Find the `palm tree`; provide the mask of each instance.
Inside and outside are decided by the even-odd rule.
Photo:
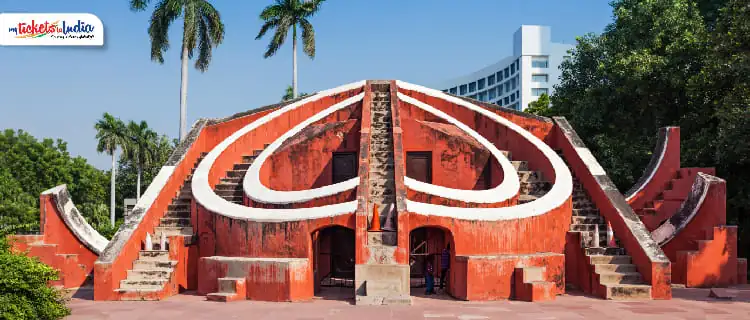
[[[154,157],[154,152],[158,134],[149,128],[146,121],[142,121],[138,123],[130,121],[127,127],[127,131],[129,138],[130,146],[126,150],[125,157],[137,166],[136,195],[136,199],[139,200],[141,195],[141,179],[144,167],[150,165]]]
[[[212,49],[222,43],[224,35],[224,25],[217,10],[206,0],[162,0],[156,6],[152,14],[148,31],[151,43],[151,59],[160,63],[164,62],[163,54],[169,49],[168,32],[171,23],[182,16],[184,22],[181,59],[182,64],[181,73],[180,106],[180,140],[184,139],[187,134],[187,97],[188,75],[188,61],[193,57],[194,51],[198,46],[198,57],[195,63],[195,68],[202,72],[207,71],[212,55]],[[131,10],[136,11],[146,10],[151,0],[129,0]]]
[[[283,44],[285,40],[290,28],[292,28],[293,46],[293,98],[298,97],[297,84],[297,24],[302,29],[303,51],[311,58],[315,58],[315,34],[312,24],[306,19],[311,17],[320,10],[320,4],[325,0],[275,0],[275,4],[267,6],[260,14],[260,18],[265,22],[255,40],[261,39],[269,29],[275,29],[274,35],[263,57],[268,58],[274,55]]]
[[[116,158],[116,152],[118,148],[126,149],[129,143],[124,123],[118,118],[114,117],[108,113],[104,113],[102,118],[94,125],[97,132],[96,137],[98,141],[97,150],[100,153],[104,152],[112,157],[110,200],[110,217],[112,228],[115,224],[115,210]]]

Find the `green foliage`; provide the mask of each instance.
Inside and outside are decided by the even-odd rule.
[[[290,85],[286,88],[284,96],[282,97],[281,102],[287,101],[292,99],[294,98],[293,89],[292,85]],[[307,93],[300,93],[299,96],[301,97],[306,96],[309,94]]]
[[[22,130],[16,131],[7,128],[0,136],[0,226],[27,223],[39,223],[39,195],[44,191],[52,187],[62,184],[67,184],[72,197],[77,205],[106,203],[107,195],[107,173],[99,170],[87,163],[85,159],[80,157],[71,157],[67,150],[66,143],[60,140],[45,139],[40,141]],[[86,212],[82,212],[85,218],[90,219]]]
[[[193,58],[195,49],[198,49],[198,56],[194,67],[204,73],[208,69],[212,56],[212,50],[224,41],[224,25],[217,10],[206,0],[164,0],[158,2],[152,14],[148,31],[151,42],[151,59],[160,63],[164,62],[163,54],[169,49],[168,33],[170,25],[179,18],[183,17],[183,32],[182,47],[187,49],[188,58]],[[129,0],[130,8],[134,11],[143,11],[147,9],[151,0]]]
[[[550,98],[546,93],[542,93],[536,101],[529,103],[528,108],[525,109],[524,112],[530,113],[541,116],[548,116],[553,113],[549,110]]]
[[[22,254],[11,252],[7,242],[7,235],[18,230],[26,229],[30,226],[17,226],[0,229],[0,319],[60,319],[70,314],[70,310],[65,305],[65,301],[60,291],[48,286],[48,282],[58,279],[57,271],[35,259]]]
[[[614,20],[601,35],[590,34],[579,38],[569,60],[561,65],[561,83],[556,88],[549,114],[566,116],[600,161],[620,190],[627,190],[639,178],[651,157],[659,127],[674,125],[681,127],[683,166],[716,167],[718,176],[728,178],[728,222],[739,224],[742,231],[750,229],[750,220],[743,220],[743,213],[750,210],[750,144],[746,138],[750,132],[750,85],[750,10],[745,0],[619,0],[613,2]],[[747,256],[750,240],[740,231],[741,254]]]
[[[125,198],[136,198],[136,190],[138,170],[137,162],[133,159],[125,157],[121,157],[118,162],[118,167],[116,171],[117,177],[117,187],[116,192],[117,198],[116,203],[118,207],[118,212],[123,213],[122,206]],[[163,135],[156,139],[148,143],[153,146],[151,152],[153,157],[149,165],[144,166],[141,179],[142,185],[148,186],[172,153],[178,142],[177,140],[171,140],[166,136]]]

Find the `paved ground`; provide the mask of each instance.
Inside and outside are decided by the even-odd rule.
[[[353,306],[352,301],[335,294],[309,302],[295,303],[273,303],[245,301],[224,304],[206,301],[202,296],[183,294],[158,302],[96,302],[85,299],[74,298],[71,302],[72,314],[68,319],[181,319],[304,319],[308,320],[325,319],[385,320],[390,319],[460,319],[464,320],[495,319],[631,319],[639,320],[660,319],[750,319],[750,286],[744,286],[732,291],[738,296],[729,302],[708,297],[708,289],[674,289],[674,299],[667,301],[634,301],[624,302],[608,301],[572,294],[557,297],[556,301],[543,303],[529,303],[513,301],[481,302],[456,301],[444,295],[425,297],[416,295],[413,306],[387,306],[373,307]]]

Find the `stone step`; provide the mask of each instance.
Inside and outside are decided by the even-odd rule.
[[[367,280],[365,284],[365,290],[367,296],[378,296],[383,297],[396,296],[400,294],[400,290],[401,284],[400,280],[378,279],[380,280]]]
[[[600,225],[604,223],[604,219],[602,217],[598,216],[574,216],[576,215],[572,216],[572,224],[600,224]]]
[[[249,163],[237,163],[233,165],[233,170],[248,170],[251,164]]]
[[[185,218],[190,218],[191,213],[189,212],[191,211],[167,211],[164,216],[166,218],[172,218],[176,219]]]
[[[247,170],[230,170],[228,171],[227,172],[227,177],[235,177],[242,178],[246,174]]]
[[[133,266],[133,270],[140,270],[163,271],[167,271],[171,272],[173,270],[177,263],[176,261],[169,261],[165,262],[161,261],[154,261],[136,260]]]
[[[189,211],[190,209],[190,205],[188,204],[169,204],[167,210],[170,211]]]
[[[573,216],[589,216],[600,217],[599,210],[595,208],[574,208],[572,211]]]
[[[588,256],[590,264],[631,264],[631,257],[627,255],[591,255]]]
[[[603,272],[599,274],[599,280],[601,284],[643,284],[643,279],[640,273],[636,272]]]
[[[596,273],[613,272],[635,272],[638,270],[634,264],[594,264],[595,270]]]
[[[585,254],[588,255],[626,255],[626,253],[624,248],[614,247],[599,247],[595,248],[589,247],[590,248],[585,248]]]
[[[120,281],[120,289],[127,289],[154,288],[158,287],[161,288],[170,280],[166,279],[159,279],[145,280],[147,279],[135,280],[126,279]]]
[[[132,280],[168,280],[171,274],[171,271],[163,270],[127,270],[127,279]]]
[[[527,161],[511,161],[511,163],[516,170],[519,171],[527,171],[529,170],[528,163]]]
[[[519,194],[518,203],[520,204],[527,203],[535,200],[539,197],[538,196],[525,194],[521,194],[520,196]]]
[[[225,278],[217,278],[218,282],[219,292],[222,293],[237,293],[236,290],[236,285],[237,281],[242,281],[245,279],[243,278],[223,277]]]
[[[242,182],[242,177],[225,177],[220,179],[220,183],[241,184]]]
[[[258,156],[252,155],[243,155],[241,159],[242,163],[252,163],[257,157]]]
[[[520,182],[544,182],[541,172],[537,171],[517,171],[519,176]]]
[[[570,229],[570,231],[595,231],[598,226],[598,231],[601,233],[603,229],[606,233],[607,226],[603,224],[571,224]]]
[[[182,227],[192,226],[191,225],[191,221],[188,213],[188,217],[181,217],[177,218],[169,217],[161,218],[160,221],[160,226]]]
[[[236,293],[214,292],[216,293],[209,293],[206,295],[206,299],[210,301],[222,302],[226,302],[233,301],[237,295],[237,293]]]
[[[178,235],[192,235],[193,231],[192,227],[172,227],[160,226],[155,228],[155,235],[156,235],[155,239],[160,239],[162,233],[167,236]]]
[[[242,204],[243,202],[243,197],[241,196],[220,196],[224,199],[230,202],[232,202],[238,204]]]
[[[223,182],[216,185],[215,191],[224,190],[233,190],[231,191],[237,190],[241,190],[242,188],[241,182],[233,182],[229,183]]]
[[[142,250],[139,252],[139,256],[138,260],[145,261],[153,261],[168,262],[169,260],[169,253],[168,251],[156,250],[146,251],[148,250]]]
[[[129,295],[125,295],[119,300],[124,301],[131,301],[154,300],[158,300],[147,294],[152,293],[159,292],[163,290],[163,286],[128,286],[126,287],[117,289],[114,291],[121,293],[132,293],[136,292],[145,294],[142,296],[137,296],[133,297]]]
[[[606,296],[603,298],[614,300],[648,299],[651,299],[651,286],[643,284],[604,284]]]
[[[243,191],[244,190],[241,189],[237,190],[215,190],[215,193],[221,197],[240,197],[240,199],[243,195]]]

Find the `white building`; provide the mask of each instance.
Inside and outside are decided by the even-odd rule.
[[[559,82],[560,73],[559,66],[568,55],[568,51],[575,46],[571,45],[551,42],[551,28],[545,26],[523,25],[514,33],[513,50],[513,56],[509,56],[491,65],[473,73],[442,83],[439,87],[446,92],[518,110],[524,110],[530,102],[535,101],[543,93],[552,94],[553,86]]]

